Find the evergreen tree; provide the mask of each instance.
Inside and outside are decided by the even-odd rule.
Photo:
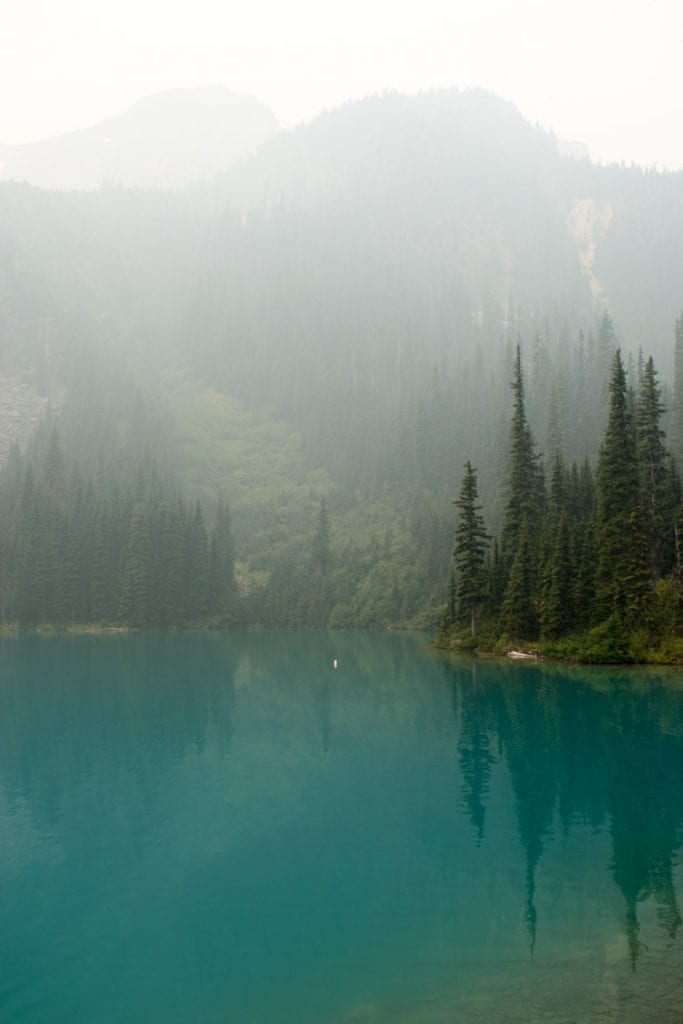
[[[133,514],[125,559],[121,588],[121,597],[120,616],[123,622],[140,627],[148,625],[148,597],[151,556],[151,542],[147,518],[143,505],[138,505]]]
[[[515,556],[523,521],[534,531],[539,521],[542,507],[543,483],[537,455],[534,450],[534,442],[525,412],[524,383],[521,361],[521,349],[517,345],[513,380],[511,385],[514,396],[514,405],[510,436],[510,469],[508,495],[501,538],[501,552],[504,564],[510,565]]]
[[[186,553],[187,531],[185,504],[180,497],[169,503],[168,513],[165,519],[164,555],[165,565],[165,595],[162,613],[166,624],[176,624],[187,622],[187,558]]]
[[[652,357],[650,357],[643,368],[637,407],[637,451],[641,476],[641,504],[648,565],[653,584],[662,575],[665,555],[670,549],[669,533],[673,528],[672,487],[668,456],[664,444],[664,433],[660,428],[660,421],[664,408],[660,400],[660,391]]]
[[[447,604],[442,623],[442,629],[444,633],[448,633],[456,623],[457,593],[457,588],[455,572],[451,572],[449,578]]]
[[[497,620],[500,614],[505,593],[505,578],[498,539],[494,538],[492,549],[487,552],[485,565],[486,587],[486,593],[484,607],[486,615],[493,620]]]
[[[468,460],[467,462],[459,496],[453,503],[459,511],[459,521],[455,534],[455,546],[454,553],[457,575],[457,592],[458,596],[456,618],[458,624],[468,623],[472,637],[476,634],[476,621],[478,611],[486,595],[485,554],[489,539],[477,502],[478,496],[476,471]]]
[[[674,364],[674,377],[671,416],[671,429],[670,433],[672,449],[679,473],[683,470],[683,312],[675,322]]]
[[[544,502],[544,484],[542,471],[525,411],[524,382],[521,361],[521,349],[517,345],[512,386],[514,397],[513,415],[510,434],[510,471],[508,497],[501,536],[501,558],[505,581],[505,595],[502,607],[503,628],[511,635],[530,638],[535,635],[537,628],[535,609],[538,586],[537,578],[541,536],[541,518]],[[521,564],[522,552],[525,562]],[[523,603],[517,607],[519,599]]]
[[[596,531],[597,556],[596,591],[599,613],[603,619],[615,614],[620,619],[631,618],[642,606],[647,588],[645,576],[647,569],[643,540],[642,517],[640,506],[640,478],[634,427],[629,409],[626,379],[620,353],[617,349],[613,359],[612,375],[609,388],[610,398],[607,428],[599,459],[597,486]]]
[[[594,624],[596,556],[595,547],[595,527],[592,519],[578,532],[577,557],[577,567],[574,585],[573,603],[575,611],[577,628],[585,629]]]
[[[521,528],[515,558],[513,562],[502,608],[501,621],[502,630],[509,638],[526,640],[533,639],[537,633],[538,624],[534,599],[533,562],[528,521],[524,519]]]
[[[550,569],[544,591],[540,619],[542,635],[549,638],[557,638],[571,631],[575,621],[573,601],[574,595],[574,564],[571,540],[571,533],[567,513],[563,510],[560,514],[556,532],[556,536]]]

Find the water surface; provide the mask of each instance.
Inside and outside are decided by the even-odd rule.
[[[625,1022],[678,1024],[683,1014],[680,851],[683,838],[683,687],[678,672],[582,670],[443,659],[414,637],[320,632],[0,638],[0,1022],[112,1024],[396,1024]]]

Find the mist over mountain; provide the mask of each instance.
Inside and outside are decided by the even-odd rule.
[[[666,384],[671,380],[674,323],[683,305],[683,175],[596,164],[562,155],[554,137],[526,123],[514,106],[483,91],[450,91],[407,97],[392,94],[347,105],[286,133],[260,107],[248,107],[263,131],[259,150],[203,184],[176,191],[106,188],[96,192],[52,192],[13,183],[0,184],[0,389],[4,454],[14,440],[39,452],[40,422],[57,423],[69,457],[95,470],[120,445],[119,465],[146,445],[178,487],[210,504],[220,494],[231,507],[242,590],[261,595],[260,619],[270,622],[330,621],[338,625],[428,621],[442,600],[452,544],[452,500],[465,458],[479,466],[481,494],[495,528],[504,502],[513,351],[519,340],[528,382],[528,413],[541,449],[579,460],[595,457],[604,422],[607,373],[615,344],[622,344],[634,380],[640,348],[652,354]],[[157,117],[155,105],[178,112],[176,100],[153,98],[134,107],[128,124],[156,123],[156,139],[168,132],[169,163],[178,183],[186,174],[188,145],[176,113]],[[336,575],[323,595],[303,586],[325,499]],[[225,124],[220,101],[201,124]],[[119,137],[137,153],[133,127]]]
[[[206,179],[253,152],[281,130],[271,110],[253,97],[235,94],[220,85],[200,88],[172,90],[143,98],[131,108],[92,127],[28,144],[0,147],[0,179],[22,181],[45,188],[64,189],[99,189],[103,184],[163,188],[177,188],[192,181]]]
[[[361,264],[380,244],[380,263],[412,258],[423,269],[434,258],[436,278],[446,277],[448,289],[463,289],[473,317],[492,299],[502,306],[561,303],[566,313],[582,316],[597,305],[610,309],[622,343],[637,350],[646,333],[655,358],[671,365],[671,325],[678,312],[683,255],[679,241],[683,236],[683,172],[665,173],[615,165],[605,167],[566,155],[566,144],[524,121],[514,105],[482,90],[450,90],[407,97],[393,94],[349,104],[273,140],[259,154],[220,178],[219,195],[233,213],[276,219],[283,212],[302,211],[302,220],[324,230],[336,217],[340,223],[325,248],[327,258],[334,260],[339,246],[360,244]]]

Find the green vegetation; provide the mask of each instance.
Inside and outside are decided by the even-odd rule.
[[[64,613],[53,595],[82,587],[107,559],[95,550],[87,569],[77,560],[38,601],[41,620],[127,623],[144,619],[138,565],[156,556],[146,537],[157,521],[137,514],[134,482],[142,472],[146,501],[161,479],[169,508],[179,508],[210,550],[220,501],[230,508],[238,608],[227,615],[255,625],[409,626],[435,630],[444,616],[453,532],[450,504],[465,460],[476,466],[476,489],[493,542],[484,553],[484,587],[473,563],[467,619],[470,631],[561,640],[594,627],[622,597],[609,592],[613,556],[635,620],[644,615],[657,580],[671,578],[677,538],[662,526],[677,483],[658,432],[667,429],[678,470],[683,458],[683,321],[676,328],[675,374],[671,377],[670,326],[680,311],[683,227],[680,176],[565,160],[549,135],[525,123],[514,107],[484,93],[454,91],[410,98],[390,96],[349,105],[293,132],[284,132],[260,153],[211,184],[175,194],[120,188],[58,194],[11,183],[0,183],[0,581],[3,623],[21,622],[13,594],[24,571],[39,590],[25,534],[19,547],[16,473],[6,459],[12,440],[22,451],[22,488],[30,464],[35,486],[50,493],[41,468],[52,425],[58,430],[69,493],[76,475],[92,490],[101,532],[119,529],[110,504],[123,501],[130,542],[122,543],[115,584],[111,569],[96,598]],[[615,487],[634,487],[634,450],[643,500],[594,509],[599,439],[605,435],[611,362],[618,336],[626,354],[644,337],[673,389],[659,388],[652,365],[625,354],[622,366],[629,384],[623,416],[639,433],[623,450],[606,442],[604,474],[627,474]],[[227,613],[200,600],[190,613],[154,612],[150,621],[221,622]],[[618,553],[623,523],[610,540],[611,507],[639,540]],[[515,381],[513,438],[506,413],[510,379]],[[61,542],[53,538],[51,560],[67,559]],[[77,523],[76,501],[68,497],[68,521]],[[454,581],[449,602],[460,617]]]
[[[555,454],[547,488],[526,415],[521,354],[518,346],[512,381],[514,404],[511,430],[509,484],[499,549],[482,565],[485,530],[481,517],[476,518],[477,560],[473,558],[474,525],[472,495],[473,467],[467,462],[461,495],[455,503],[460,513],[455,535],[455,573],[442,628],[437,640],[438,645],[493,648],[498,651],[528,645],[551,656],[595,663],[679,662],[683,653],[683,583],[678,536],[681,517],[681,491],[676,467],[666,448],[661,422],[664,409],[652,357],[638,367],[636,383],[629,383],[619,348],[612,355],[607,422],[594,478],[589,464],[567,466],[559,449]],[[472,579],[475,566],[477,603],[483,610],[481,629],[464,636],[463,626],[472,609]],[[605,336],[613,336],[608,320],[603,321]]]
[[[0,616],[3,622],[25,627],[98,624],[102,626],[167,627],[182,625],[230,624],[236,621],[238,605],[234,569],[234,551],[228,510],[219,500],[210,534],[200,502],[189,506],[171,485],[162,479],[152,457],[144,457],[119,469],[116,450],[94,478],[76,464],[68,468],[56,429],[52,429],[46,446],[36,443],[33,458],[23,458],[15,447],[3,477],[0,501],[5,528],[0,539],[0,561],[4,569],[0,582]]]

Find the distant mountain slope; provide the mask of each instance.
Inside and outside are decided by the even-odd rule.
[[[104,183],[166,188],[176,188],[192,181],[211,177],[257,149],[281,129],[271,111],[257,99],[233,93],[220,85],[188,90],[173,90],[144,98],[127,111],[90,128],[19,146],[0,146],[0,179],[26,181],[39,187],[65,189],[97,189]]]
[[[371,304],[393,277],[400,274],[399,299],[415,308],[429,289],[431,303],[441,291],[441,310],[459,301],[470,324],[497,305],[499,321],[509,322],[510,302],[536,317],[550,306],[572,323],[585,319],[593,308],[610,310],[621,342],[630,349],[646,346],[663,370],[671,368],[671,327],[683,304],[683,172],[671,173],[615,165],[603,166],[565,155],[566,145],[524,120],[514,105],[482,90],[446,90],[409,97],[392,94],[350,103],[270,141],[255,156],[222,175],[215,187],[218,197],[238,219],[250,218],[236,242],[252,252],[251,238],[259,237],[260,260],[280,259],[283,231],[291,231],[288,274],[316,280],[356,281],[360,293],[372,290]],[[544,334],[543,315],[535,323]]]
[[[136,450],[148,443],[188,489],[208,501],[221,492],[232,508],[245,589],[261,578],[289,579],[313,541],[322,496],[328,501],[341,568],[334,623],[341,625],[431,620],[442,599],[452,546],[452,498],[466,458],[479,469],[480,494],[494,530],[504,506],[513,350],[520,339],[528,386],[528,414],[541,450],[580,460],[595,456],[604,425],[606,372],[615,342],[630,350],[629,379],[636,380],[638,346],[652,354],[665,382],[670,376],[674,321],[683,307],[683,175],[595,165],[562,156],[553,137],[525,122],[514,106],[486,93],[449,91],[410,97],[391,95],[349,104],[291,132],[282,132],[213,181],[175,192],[126,188],[63,192],[0,182],[0,396],[5,401],[0,459],[13,439],[29,447],[30,425],[48,409],[59,419],[67,448],[96,473],[99,447],[122,434]],[[140,125],[150,116],[149,100],[137,107]]]

